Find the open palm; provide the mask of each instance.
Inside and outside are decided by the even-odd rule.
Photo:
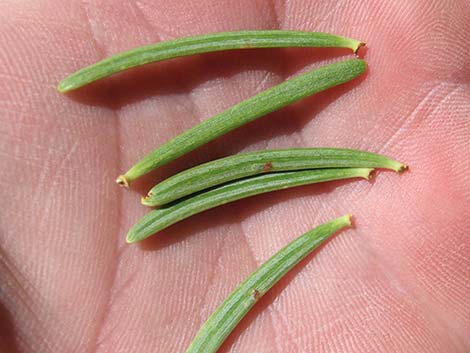
[[[468,1],[275,1],[166,0],[125,2],[40,0],[4,2],[0,14],[0,196],[0,351],[13,352],[183,352],[202,323],[231,290],[256,267],[292,239],[320,223],[351,211],[357,226],[338,235],[280,282],[253,310],[220,350],[226,352],[461,352],[470,350],[470,223],[467,216],[470,203],[469,153],[470,119],[470,6]],[[349,54],[342,50],[306,49],[252,50],[201,55],[151,65],[106,79],[69,96],[61,96],[55,88],[58,81],[76,69],[114,53],[148,43],[194,34],[236,29],[293,29],[330,32],[365,40],[369,49],[363,54],[371,68],[363,78],[305,100],[241,128],[136,182],[130,192],[117,187],[113,179],[150,150],[196,123],[307,68],[322,65]],[[138,199],[152,184],[180,170],[208,160],[247,150],[298,146],[329,146],[357,148],[386,154],[410,165],[410,172],[400,175],[382,171],[372,182],[360,181],[314,185],[263,195],[211,210],[175,225],[139,245],[126,245],[126,230],[146,211]]]

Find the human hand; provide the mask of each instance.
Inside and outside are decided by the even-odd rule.
[[[264,297],[224,345],[221,352],[462,352],[469,349],[470,313],[470,223],[467,218],[470,193],[467,156],[470,151],[470,49],[466,44],[470,31],[470,8],[467,1],[290,1],[164,1],[123,3],[110,1],[65,2],[59,1],[11,2],[0,13],[0,127],[0,178],[3,206],[0,215],[0,351],[13,352],[183,352],[209,314],[254,269],[292,239],[320,223],[351,211],[356,227],[332,239]],[[224,30],[271,28],[326,31],[367,41],[366,56],[370,69],[364,78],[307,99],[239,129],[140,180],[128,191],[117,188],[113,179],[154,147],[206,118],[309,67],[340,59],[345,50],[281,49],[217,53],[159,63],[109,78],[68,96],[59,95],[55,85],[70,72],[115,53],[155,41]],[[372,182],[360,181],[314,185],[263,195],[214,209],[175,225],[138,245],[125,245],[126,230],[147,210],[138,202],[142,193],[157,181],[189,166],[242,151],[281,147],[303,147],[326,146],[357,148],[382,153],[410,165],[411,171],[402,175],[382,171]]]

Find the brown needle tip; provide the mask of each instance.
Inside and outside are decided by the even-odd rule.
[[[404,172],[409,170],[409,166],[405,164],[402,164],[399,170],[397,171],[400,173]]]
[[[129,183],[125,177],[124,175],[120,175],[116,180],[116,182],[117,184],[126,188],[129,188]]]
[[[357,46],[355,50],[354,49],[354,54],[358,55],[358,52],[361,48],[366,46],[366,43],[364,42],[360,42]]]

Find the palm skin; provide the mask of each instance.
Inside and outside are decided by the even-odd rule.
[[[462,352],[470,350],[470,223],[467,218],[470,201],[470,184],[468,162],[470,127],[470,50],[468,46],[470,7],[466,0],[436,1],[238,1],[207,0],[203,2],[166,1],[117,3],[112,1],[7,1],[0,12],[0,128],[0,175],[2,207],[0,214],[0,351],[12,352],[183,352],[204,320],[240,281],[290,240],[322,222],[349,212],[355,215],[355,227],[335,237],[282,280],[252,311],[222,347],[221,352]],[[187,35],[226,30],[269,28],[325,31],[363,39],[370,49],[363,54],[371,68],[363,78],[303,101],[242,128],[141,179],[128,191],[116,187],[113,179],[151,149],[194,124],[309,67],[319,66],[348,54],[343,50],[279,49],[210,54],[147,66],[94,84],[66,97],[54,90],[59,80],[78,68],[125,49]],[[358,148],[383,153],[410,165],[410,172],[400,175],[383,171],[371,182],[359,181],[310,186],[258,196],[203,213],[178,224],[139,245],[125,245],[126,230],[145,212],[138,199],[154,182],[192,165],[241,151],[292,146],[332,146]]]

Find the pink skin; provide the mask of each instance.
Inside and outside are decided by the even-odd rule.
[[[101,2],[45,1],[7,1],[0,13],[0,167],[0,351],[18,352],[183,352],[207,316],[243,278],[290,240],[322,222],[349,212],[355,214],[355,228],[343,232],[306,260],[267,294],[222,347],[220,352],[462,352],[470,350],[470,223],[467,216],[470,203],[469,152],[470,122],[470,8],[467,1],[264,1],[240,0]],[[204,55],[149,66],[105,80],[64,97],[55,88],[60,79],[79,68],[114,53],[151,42],[213,31],[268,28],[327,31],[366,40],[369,49],[361,51],[371,68],[362,79],[301,102],[244,127],[147,176],[125,191],[114,183],[115,178],[154,147],[196,123],[303,70],[351,55],[343,50],[255,50]],[[174,172],[203,161],[247,150],[295,146],[336,146],[365,149],[390,155],[410,165],[411,171],[402,175],[382,171],[372,182],[358,181],[306,187],[259,196],[201,214],[174,226],[139,245],[126,245],[126,231],[146,210],[138,201],[149,186]]]

